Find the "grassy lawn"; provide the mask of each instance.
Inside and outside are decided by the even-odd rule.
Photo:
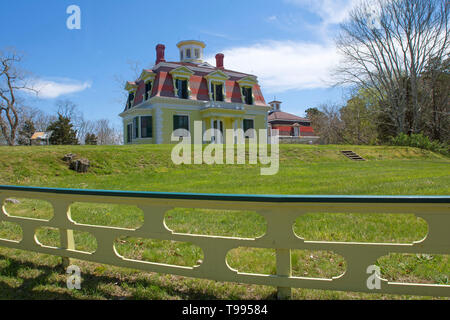
[[[0,184],[91,189],[256,194],[446,195],[450,192],[450,158],[414,148],[398,147],[280,145],[280,170],[276,176],[260,176],[260,165],[175,165],[170,161],[171,146],[73,146],[51,147],[0,147]],[[0,299],[68,299],[72,298],[95,299],[271,299],[276,297],[276,288],[229,283],[225,283],[143,272],[80,261],[75,262],[81,267],[83,280],[81,290],[68,290],[65,285],[66,275],[61,263],[61,258],[0,247]],[[312,212],[297,219],[294,228],[296,234],[309,240],[407,243],[423,239],[427,233],[427,223],[411,214],[320,214]],[[250,238],[263,235],[266,229],[265,220],[254,212],[176,208],[166,214],[165,223],[171,230],[184,233],[246,237]],[[447,255],[423,255],[392,254],[377,260],[384,278],[402,282],[450,284],[450,264]],[[128,258],[186,266],[196,265],[204,257],[201,249],[189,243],[123,237],[116,240],[115,246],[119,253]],[[76,203],[71,206],[72,218],[80,223],[121,227],[134,229],[143,224],[143,212],[135,206]],[[328,278],[342,274],[346,268],[346,261],[334,252],[320,251],[292,250],[293,275]],[[268,274],[275,274],[275,250],[248,248],[238,248],[229,252],[227,259],[229,265],[241,271]],[[411,299],[427,297],[403,296],[295,289],[293,299]],[[5,203],[6,210],[12,215],[50,220],[54,212],[48,202],[29,199],[19,199],[19,204]],[[92,166],[88,174],[79,174],[69,170],[61,158],[69,152],[88,158]],[[95,238],[87,233],[75,232],[76,250],[93,251],[97,248]],[[59,246],[59,231],[51,228],[37,229],[37,238],[42,244]],[[20,227],[12,223],[0,223],[0,238],[21,239]],[[352,150],[370,161],[354,162],[339,154],[339,150]]]

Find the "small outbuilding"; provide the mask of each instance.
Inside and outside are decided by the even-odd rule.
[[[32,136],[30,140],[31,140],[31,145],[50,145],[50,143],[49,141],[53,131],[49,131],[45,132],[35,132]]]
[[[319,137],[315,135],[313,128],[311,126],[311,122],[309,119],[300,117],[280,110],[281,101],[273,101],[268,103],[271,107],[268,117],[268,125],[270,135],[271,131],[276,129],[279,133],[280,143],[316,143]]]

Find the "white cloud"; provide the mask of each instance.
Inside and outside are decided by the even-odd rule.
[[[87,81],[81,82],[75,80],[67,79],[56,79],[52,80],[44,79],[33,79],[29,81],[32,88],[37,91],[37,97],[44,99],[50,99],[57,98],[63,95],[82,91],[91,87],[91,82]]]
[[[221,52],[225,55],[224,65],[226,69],[239,71],[256,75],[263,89],[273,93],[281,92],[293,89],[301,90],[306,89],[325,88],[330,86],[331,79],[330,72],[333,67],[338,63],[339,57],[336,51],[335,46],[331,43],[321,44],[315,43],[288,41],[265,41],[265,42],[245,47],[239,47],[226,49]],[[215,59],[209,56],[207,61],[215,66]]]
[[[316,14],[323,19],[323,23],[328,24],[335,24],[343,22],[348,16],[350,12],[354,5],[361,1],[359,0],[283,0],[287,3],[293,4],[301,7],[307,10]]]

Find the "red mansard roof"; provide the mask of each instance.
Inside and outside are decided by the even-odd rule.
[[[296,122],[300,121],[305,122],[310,122],[310,120],[306,118],[299,117],[295,115],[288,113],[280,111],[273,111],[273,112],[269,114],[268,119],[269,122],[276,121],[289,121]]]
[[[208,83],[205,77],[210,73],[219,70],[229,76],[229,79],[225,81],[226,89],[226,95],[223,101],[233,103],[242,103],[240,88],[238,81],[251,75],[230,70],[217,68],[207,64],[198,64],[183,62],[164,62],[152,68],[144,71],[156,73],[152,88],[151,97],[157,96],[160,97],[175,97],[172,76],[169,72],[181,66],[189,68],[193,73],[190,79],[190,85],[191,95],[190,100],[205,101],[209,101]],[[128,83],[137,85],[137,89],[133,106],[137,105],[142,102],[145,89],[145,83],[142,79],[137,81]],[[253,85],[254,105],[267,106],[263,96],[259,84]]]

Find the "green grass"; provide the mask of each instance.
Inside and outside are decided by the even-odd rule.
[[[171,146],[72,146],[50,147],[0,147],[0,184],[52,187],[152,191],[259,194],[273,194],[448,195],[450,186],[450,160],[444,156],[419,149],[403,147],[328,146],[280,145],[280,170],[276,176],[260,176],[260,165],[186,165],[176,166],[170,161]],[[66,277],[60,258],[23,251],[0,248],[0,299],[270,299],[275,298],[276,292],[272,287],[225,283],[142,272],[80,261],[75,261],[82,269],[82,290],[67,290],[65,284]],[[294,233],[307,240],[409,243],[423,239],[428,231],[426,222],[410,214],[328,214],[311,212],[298,218],[294,225]],[[177,208],[168,212],[165,217],[166,226],[174,232],[249,238],[259,237],[266,232],[266,221],[253,211],[235,211]],[[424,255],[392,254],[377,260],[384,277],[390,280],[409,282],[449,284],[450,266],[447,255]],[[121,236],[115,243],[118,252],[128,258],[186,266],[198,265],[203,258],[202,250],[192,244]],[[72,218],[79,223],[135,229],[143,224],[143,212],[135,206],[100,204],[74,203],[71,207]],[[341,275],[346,270],[346,261],[334,252],[322,251],[292,250],[292,273],[297,276],[328,278]],[[275,250],[248,248],[236,248],[228,253],[227,260],[230,266],[243,272],[275,274]],[[408,299],[421,297],[295,289],[293,299]],[[5,208],[12,215],[50,220],[54,213],[48,202],[30,199],[20,199],[20,204],[6,203]],[[76,174],[60,159],[69,152],[88,158],[92,165],[88,174]],[[95,238],[88,233],[75,231],[76,250],[92,252],[97,248]],[[38,240],[44,245],[59,246],[59,231],[51,228],[39,228],[36,233]],[[17,224],[0,223],[0,238],[17,240],[21,238],[21,229]],[[352,162],[339,154],[339,150],[353,150],[370,161]]]

